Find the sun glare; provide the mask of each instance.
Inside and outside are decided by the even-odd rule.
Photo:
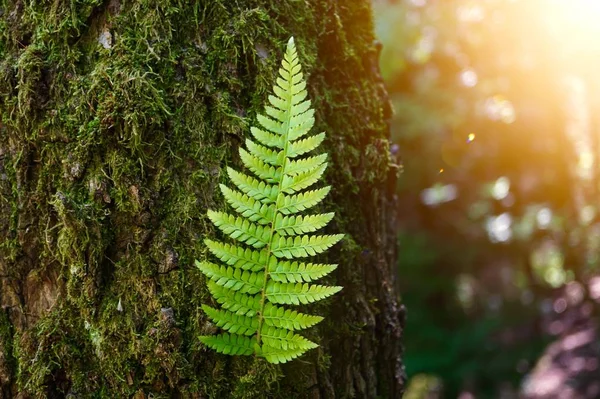
[[[563,1],[569,6],[577,7],[579,8],[583,11],[588,12],[593,12],[600,13],[600,2],[596,0],[570,0],[568,1]]]
[[[598,32],[600,28],[597,23],[600,16],[600,1],[596,0],[553,0],[556,6],[557,17],[554,21],[559,29],[564,24],[562,27],[573,29],[574,32],[590,33]]]

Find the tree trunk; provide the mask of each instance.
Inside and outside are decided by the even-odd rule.
[[[262,1],[258,0],[167,1],[71,0],[40,1],[2,0],[0,4],[0,377],[0,397],[92,397],[291,398],[400,397],[404,381],[400,341],[403,319],[396,288],[394,188],[396,170],[388,148],[390,106],[378,72],[378,49],[374,39],[369,0]],[[226,182],[225,165],[241,166],[236,154],[271,89],[288,37],[294,35],[318,121],[315,130],[329,134],[324,146],[331,159],[325,180],[333,189],[323,209],[337,212],[330,231],[347,233],[345,240],[327,255],[340,266],[329,282],[344,286],[343,292],[313,308],[326,320],[307,334],[321,346],[283,367],[250,357],[227,357],[206,349],[195,337],[214,332],[199,305],[211,302],[203,276],[192,263],[207,256],[202,237],[214,234],[205,210],[226,208],[216,184]]]

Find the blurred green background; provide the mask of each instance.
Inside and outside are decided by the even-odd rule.
[[[600,0],[408,0],[374,2],[377,35],[382,45],[381,70],[395,110],[392,126],[392,152],[404,164],[399,186],[400,262],[401,297],[409,310],[404,340],[406,369],[410,380],[406,398],[600,398],[599,350],[597,311],[600,294],[599,260],[600,240],[600,162]]]

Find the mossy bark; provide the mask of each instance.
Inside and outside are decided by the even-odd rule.
[[[403,318],[395,286],[394,186],[396,171],[388,149],[388,101],[380,79],[369,2],[365,0],[323,0],[291,1],[230,0],[197,1],[167,0],[62,0],[48,1],[0,0],[0,397],[148,397],[238,398],[273,397],[290,398],[399,397],[403,384],[400,338]],[[205,210],[225,207],[216,185],[226,181],[225,165],[241,166],[236,154],[254,117],[266,100],[286,43],[290,35],[295,36],[317,118],[316,131],[327,131],[326,149],[332,157],[325,181],[334,188],[323,208],[337,213],[330,231],[347,233],[346,240],[327,256],[341,266],[329,282],[344,286],[342,293],[312,309],[327,319],[307,334],[322,346],[298,360],[279,367],[251,357],[225,357],[203,347],[195,337],[214,331],[199,306],[210,301],[202,274],[193,267],[193,260],[207,257],[202,238],[214,234]]]

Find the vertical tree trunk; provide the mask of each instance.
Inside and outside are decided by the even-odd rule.
[[[64,0],[46,1],[0,0],[0,397],[152,397],[238,398],[273,397],[290,398],[399,397],[403,386],[400,338],[403,322],[395,284],[394,184],[396,171],[388,150],[389,105],[378,71],[369,0],[312,0],[302,1]],[[325,180],[334,187],[325,208],[337,212],[331,231],[348,233],[346,240],[327,256],[341,267],[331,281],[345,287],[340,295],[315,307],[327,319],[308,333],[322,346],[296,361],[279,367],[251,357],[228,357],[206,350],[195,337],[214,330],[198,306],[210,300],[202,276],[192,262],[206,256],[202,238],[213,233],[205,215],[207,208],[225,207],[215,185],[226,181],[225,164],[240,165],[236,153],[248,132],[248,126],[267,99],[287,38],[295,35],[317,117],[316,130],[329,134],[325,146],[332,158]]]

